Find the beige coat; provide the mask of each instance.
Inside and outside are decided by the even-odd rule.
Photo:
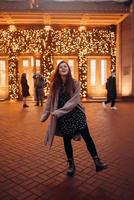
[[[79,82],[75,81],[75,90],[74,94],[72,91],[71,97],[65,104],[62,108],[57,109],[58,107],[58,105],[59,91],[57,91],[54,102],[53,104],[52,101],[51,94],[48,96],[46,104],[45,109],[40,119],[41,122],[43,122],[47,120],[50,115],[50,121],[47,132],[45,138],[45,144],[48,144],[50,148],[51,147],[53,142],[54,137],[56,134],[56,119],[71,111],[71,110],[77,106],[84,112],[84,110],[81,104],[80,97],[80,86]],[[50,114],[53,112],[56,114],[56,117]]]

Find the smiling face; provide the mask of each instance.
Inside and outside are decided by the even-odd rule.
[[[59,74],[62,76],[60,77],[67,76],[69,72],[69,68],[67,64],[67,63],[62,62],[59,66]]]

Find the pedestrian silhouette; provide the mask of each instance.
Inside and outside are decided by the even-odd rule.
[[[116,92],[116,80],[115,71],[113,71],[112,70],[111,75],[107,80],[106,85],[107,95],[107,99],[104,103],[103,101],[102,105],[105,109],[106,107],[106,105],[111,102],[111,109],[114,110],[118,108],[115,106],[115,100],[117,95]]]
[[[26,73],[23,73],[21,77],[21,86],[22,90],[23,102],[23,108],[28,107],[29,107],[27,104],[27,97],[30,96],[29,90],[29,86],[27,82]]]
[[[35,98],[36,102],[35,106],[39,106],[39,103],[42,107],[43,105],[43,99],[44,89],[45,81],[43,76],[39,73],[38,73],[33,76],[34,80],[35,95]]]

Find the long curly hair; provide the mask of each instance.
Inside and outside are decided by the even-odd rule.
[[[53,102],[55,97],[55,96],[58,89],[61,87],[62,83],[62,79],[60,74],[59,73],[59,68],[62,63],[65,63],[68,67],[69,70],[67,75],[66,76],[66,80],[64,84],[65,90],[66,95],[69,97],[70,97],[71,92],[74,92],[74,80],[72,76],[70,68],[67,62],[63,61],[61,61],[57,66],[55,71],[52,76],[51,81],[50,90],[52,97]]]

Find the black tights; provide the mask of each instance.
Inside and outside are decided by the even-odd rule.
[[[98,156],[97,155],[97,153],[95,145],[91,137],[87,126],[85,128],[79,131],[79,132],[84,140],[86,144],[88,150],[92,157]],[[73,150],[71,142],[71,138],[67,135],[63,137],[65,151],[68,159],[73,159]]]
[[[107,104],[111,102],[111,107],[114,107],[115,103],[115,99],[113,98],[108,98],[105,102],[105,104]]]

